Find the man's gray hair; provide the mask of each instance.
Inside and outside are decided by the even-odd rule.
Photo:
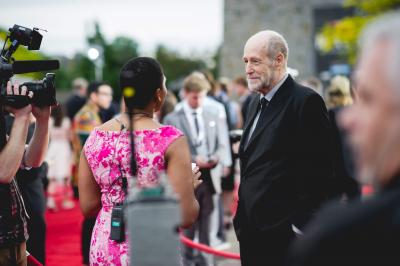
[[[399,10],[394,12],[391,12],[384,15],[375,20],[366,27],[361,36],[359,44],[362,53],[368,52],[372,46],[379,42],[388,42],[390,45],[390,51],[382,51],[382,53],[390,53],[387,59],[386,70],[387,76],[393,88],[395,88],[400,94],[400,14]]]
[[[268,46],[268,52],[269,56],[273,58],[279,54],[280,52],[284,55],[286,60],[288,59],[289,53],[288,43],[282,35],[274,31],[269,31]]]

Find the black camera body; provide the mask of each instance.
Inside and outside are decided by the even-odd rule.
[[[29,104],[33,104],[39,107],[57,105],[55,85],[54,84],[55,74],[51,73],[47,73],[45,78],[41,81],[25,82],[19,87],[26,86],[28,91],[34,92],[33,98],[29,98],[28,96],[16,95],[7,95],[6,90],[7,81],[15,74],[34,72],[38,72],[50,70],[54,70],[59,68],[59,60],[53,60],[19,61],[14,61],[11,56],[17,49],[19,45],[24,45],[30,50],[39,50],[42,38],[42,35],[39,33],[37,28],[31,29],[17,25],[14,25],[9,31],[2,50],[0,60],[0,100],[1,104],[15,108],[21,108]],[[5,47],[8,39],[12,42],[7,50]]]

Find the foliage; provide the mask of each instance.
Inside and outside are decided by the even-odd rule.
[[[170,49],[162,45],[159,45],[156,50],[155,57],[160,63],[163,67],[164,73],[167,78],[167,85],[174,81],[182,79],[186,76],[192,72],[196,70],[202,70],[207,67],[203,60],[193,58],[185,57],[181,55],[177,52]]]
[[[349,8],[354,8],[356,12],[354,16],[346,17],[340,20],[329,23],[322,28],[317,37],[318,48],[325,53],[334,53],[345,56],[350,64],[354,64],[357,52],[357,41],[361,32],[365,26],[379,15],[400,6],[400,0],[345,0],[344,7]]]

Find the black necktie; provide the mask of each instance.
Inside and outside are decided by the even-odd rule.
[[[257,125],[255,127],[253,131],[253,132],[251,132],[252,126],[253,128],[254,121],[257,116],[260,110],[259,120],[258,118],[257,124],[261,118],[263,113],[266,108],[266,107],[269,102],[265,97],[264,97],[260,99],[256,109],[256,111],[253,117],[252,118],[251,122],[248,126],[248,131],[246,137],[245,148],[247,148],[247,146],[250,140],[252,135],[254,132],[257,126]]]
[[[257,115],[261,108],[260,118],[261,116],[261,115],[265,109],[265,108],[269,101],[264,97],[259,100],[255,113],[254,114],[254,115],[250,121],[251,121],[249,125],[250,129],[251,128]]]
[[[262,114],[266,107],[269,102],[265,97],[264,97],[260,99],[259,104],[260,107],[259,107],[261,110],[261,114]]]

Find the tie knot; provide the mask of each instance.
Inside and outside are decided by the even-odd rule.
[[[265,108],[269,101],[265,98],[264,97],[260,99],[260,108],[263,110]]]
[[[192,115],[195,116],[197,116],[197,112],[195,111],[193,111]]]

